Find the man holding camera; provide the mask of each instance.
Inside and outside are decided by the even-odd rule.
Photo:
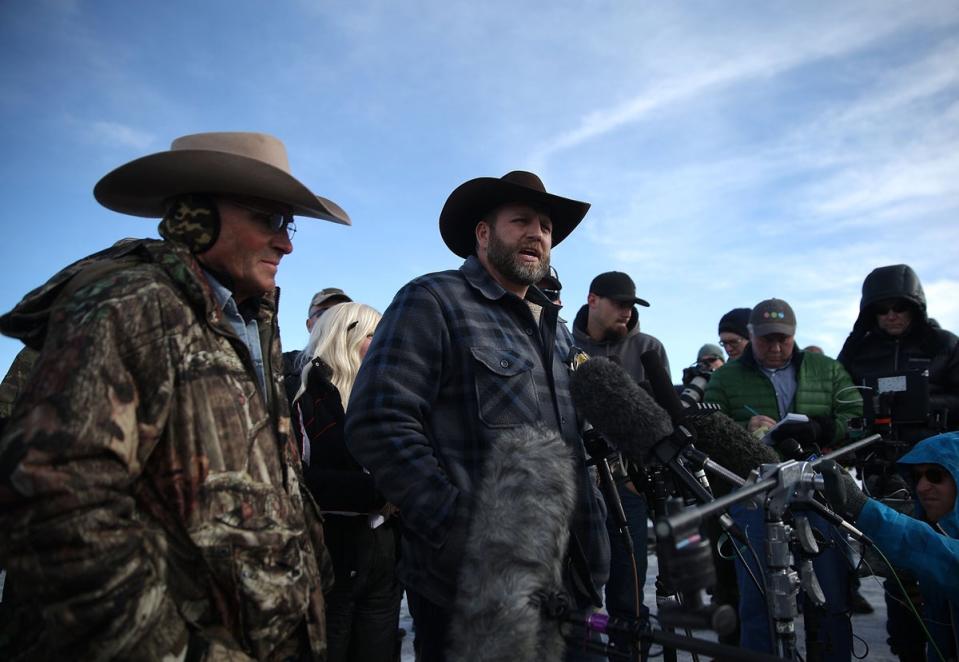
[[[885,405],[879,404],[883,395],[866,390],[863,397],[878,405],[869,408],[873,417],[880,413],[889,417],[890,428],[883,432],[900,446],[887,446],[864,466],[864,478],[867,491],[878,498],[896,494],[905,487],[895,464],[896,458],[917,442],[941,431],[959,429],[959,339],[928,317],[924,292],[919,278],[910,266],[901,264],[875,268],[863,281],[859,315],[837,359],[848,369],[856,384],[863,385],[882,376],[918,376],[923,386],[912,386],[913,392],[895,394],[899,399]],[[909,610],[903,606],[903,597],[894,583],[888,583],[886,596],[888,642],[893,652],[903,660],[919,659],[923,654],[923,638],[918,634]],[[928,406],[921,416],[901,409],[906,400],[928,397]],[[905,578],[907,588],[915,588],[915,579]]]
[[[819,452],[820,448],[836,446],[845,436],[848,421],[862,414],[861,399],[839,362],[820,354],[801,352],[795,345],[796,317],[790,305],[781,299],[766,299],[751,309],[748,328],[750,340],[739,359],[729,362],[714,373],[706,388],[705,401],[719,404],[723,411],[758,437],[764,435],[789,413],[804,414],[807,420],[781,424],[771,435],[771,444],[787,459],[800,459]],[[851,628],[847,615],[849,569],[837,534],[811,516],[810,522],[828,532],[826,536],[836,541],[814,560],[814,568],[827,600],[825,607],[815,607],[806,599],[807,659],[850,660]],[[747,578],[744,568],[737,562],[740,596],[741,644],[749,649],[771,651],[766,606],[762,596]],[[763,532],[762,511],[741,509],[736,519],[748,518],[748,532]],[[762,536],[753,540],[762,551]],[[753,568],[758,577],[764,570]]]
[[[668,360],[662,343],[651,335],[640,332],[637,305],[649,306],[648,302],[636,296],[635,284],[628,274],[614,271],[600,274],[590,284],[587,302],[578,312],[573,322],[573,336],[577,346],[590,355],[611,358],[624,367],[637,384],[645,379],[645,371],[641,359],[641,354],[651,350],[658,353],[668,373]],[[606,607],[610,615],[623,618],[634,618],[638,617],[634,584],[633,565],[635,561],[641,601],[647,566],[647,546],[648,506],[645,496],[639,493],[630,480],[617,486],[632,538],[634,558],[630,559],[626,546],[618,537],[618,527],[611,514],[606,520],[610,538],[610,577],[606,587]],[[613,643],[625,647],[627,643],[612,635]],[[649,612],[644,605],[639,605],[640,611]]]

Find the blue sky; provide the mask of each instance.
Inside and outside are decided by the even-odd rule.
[[[789,300],[798,315],[798,341],[837,353],[855,318],[862,279],[875,266],[906,262],[921,275],[933,317],[959,332],[959,3],[947,2],[614,2],[276,1],[9,0],[0,4],[0,179],[3,195],[0,308],[4,311],[66,264],[128,236],[156,236],[155,222],[105,211],[92,198],[92,185],[109,170],[138,156],[167,149],[173,137],[203,130],[254,130],[275,134],[286,143],[295,176],[351,213],[353,228],[304,218],[277,280],[283,289],[280,321],[285,348],[304,345],[306,307],[313,291],[333,285],[384,311],[398,287],[421,273],[459,266],[437,233],[439,212],[449,192],[467,179],[527,168],[540,174],[550,191],[593,203],[582,225],[552,255],[564,286],[564,315],[571,321],[596,273],[614,269],[629,272],[652,307],[641,311],[642,328],[665,342],[676,380],[702,343],[716,341],[716,322],[725,311],[773,296]],[[20,344],[1,339],[0,367],[10,363]]]

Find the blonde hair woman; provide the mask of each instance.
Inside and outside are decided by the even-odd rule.
[[[316,321],[302,355],[304,364],[301,376],[301,386],[294,399],[298,399],[305,389],[308,375],[318,359],[332,371],[332,383],[339,390],[345,411],[356,375],[373,336],[373,332],[381,317],[380,313],[366,304],[349,302],[334,305]]]
[[[324,534],[333,563],[336,583],[326,598],[328,661],[367,660],[372,662],[392,660],[396,640],[401,594],[395,571],[398,530],[392,510],[375,488],[372,476],[352,458],[345,445],[343,424],[353,384],[381,316],[376,310],[364,304],[350,302],[336,305],[327,310],[314,325],[302,358],[305,364],[301,376],[301,385],[292,402],[294,424],[302,434],[304,474],[307,485],[325,515]]]

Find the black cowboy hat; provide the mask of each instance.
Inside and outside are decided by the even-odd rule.
[[[500,178],[483,177],[470,180],[457,187],[449,196],[442,210],[439,221],[441,236],[448,247],[457,255],[466,258],[475,251],[475,227],[486,213],[504,204],[527,204],[547,211],[552,222],[552,246],[558,245],[582,220],[590,207],[588,203],[561,197],[547,192],[540,178],[531,172],[521,171],[512,171]]]

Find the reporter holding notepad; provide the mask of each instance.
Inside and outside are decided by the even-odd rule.
[[[719,404],[723,411],[753,434],[765,428],[758,436],[763,436],[789,414],[804,414],[808,420],[786,420],[770,436],[771,443],[785,459],[801,457],[841,445],[849,419],[862,416],[862,401],[847,372],[838,362],[821,354],[803,352],[795,346],[796,316],[788,303],[779,299],[766,299],[753,307],[748,326],[750,341],[740,357],[726,364],[714,373],[706,389],[704,401]],[[804,608],[807,627],[807,658],[812,650],[820,650],[824,660],[850,660],[851,628],[848,617],[848,587],[850,570],[840,547],[829,546],[814,561],[815,570],[827,599],[826,607],[819,608],[807,603]],[[765,600],[748,578],[744,568],[737,565],[740,593],[741,645],[750,649],[772,652]],[[762,510],[743,511],[739,512],[761,555],[763,548]],[[811,517],[810,522],[829,537],[839,537],[832,528]],[[758,577],[765,570],[753,568]],[[810,631],[818,632],[814,639],[809,638]]]

